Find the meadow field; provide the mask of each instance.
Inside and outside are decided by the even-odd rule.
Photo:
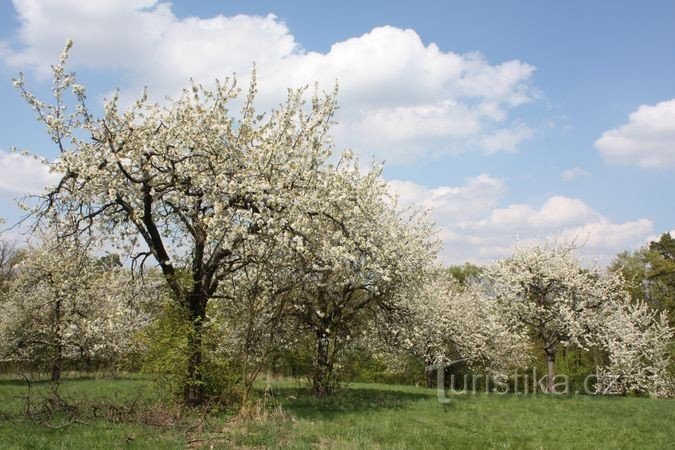
[[[0,449],[107,449],[111,448],[140,449],[226,448],[252,449],[275,448],[293,449],[316,448],[339,449],[522,448],[641,448],[666,449],[675,441],[675,401],[642,398],[571,395],[567,396],[471,394],[451,396],[450,405],[439,405],[435,390],[409,386],[357,383],[344,386],[331,398],[319,400],[310,395],[307,385],[297,381],[275,381],[267,395],[262,387],[256,394],[258,399],[244,416],[222,404],[198,410],[183,409],[164,402],[151,381],[138,377],[114,378],[66,378],[55,395],[50,382],[31,382],[30,392],[26,380],[4,378],[0,383]]]

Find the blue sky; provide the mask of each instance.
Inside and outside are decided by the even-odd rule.
[[[675,3],[668,1],[499,1],[407,2],[211,1],[101,0],[93,3],[73,0],[20,0],[0,3],[0,216],[12,223],[20,214],[12,199],[26,191],[34,191],[51,179],[41,166],[7,152],[13,145],[53,159],[55,151],[10,82],[22,70],[33,90],[48,94],[47,66],[56,59],[66,37],[73,37],[72,63],[96,104],[116,86],[128,100],[147,84],[156,98],[177,92],[190,77],[204,82],[236,72],[244,85],[253,62],[258,66],[262,109],[281,101],[286,88],[317,81],[327,90],[338,79],[341,105],[335,137],[338,148],[352,147],[363,157],[387,161],[384,175],[405,202],[431,207],[446,245],[441,257],[447,262],[484,262],[505,255],[516,240],[574,238],[586,243],[585,252],[606,262],[618,251],[639,247],[651,238],[675,228],[675,211],[666,197],[671,189],[675,158]]]

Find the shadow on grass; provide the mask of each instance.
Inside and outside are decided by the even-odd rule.
[[[345,414],[365,412],[384,409],[402,409],[414,402],[429,399],[429,395],[422,393],[415,393],[363,388],[354,389],[350,388],[341,388],[328,398],[318,399],[313,396],[306,387],[274,387],[275,400],[279,402],[285,410],[299,418],[314,420],[330,420]]]

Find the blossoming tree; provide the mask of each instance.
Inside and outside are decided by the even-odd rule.
[[[547,362],[547,391],[552,392],[554,386],[556,354],[560,346],[574,344],[583,349],[594,345],[609,352],[610,365],[600,369],[599,385],[606,387],[614,374],[620,379],[623,387],[638,386],[644,390],[650,390],[656,395],[664,395],[669,384],[667,370],[669,355],[667,351],[673,333],[662,316],[657,316],[643,304],[631,305],[622,277],[615,273],[603,273],[599,269],[583,267],[571,243],[553,245],[535,245],[516,248],[513,256],[492,265],[486,271],[492,294],[499,304],[501,312],[515,330],[528,333],[533,344],[542,350]]]
[[[63,177],[41,197],[42,202],[31,211],[38,220],[56,214],[66,235],[87,232],[123,246],[132,256],[136,267],[141,267],[147,258],[155,258],[175,301],[187,311],[191,327],[184,399],[189,405],[203,401],[202,362],[202,334],[209,301],[218,295],[222,281],[249,264],[255,264],[257,239],[283,246],[316,242],[321,255],[309,262],[311,278],[321,284],[321,278],[331,272],[334,281],[342,275],[337,266],[365,269],[364,277],[399,280],[401,264],[408,264],[407,234],[392,229],[382,220],[368,222],[382,227],[384,233],[364,232],[354,219],[345,227],[348,215],[336,215],[343,206],[365,218],[381,190],[366,192],[378,186],[371,174],[363,177],[355,170],[346,171],[330,166],[331,142],[328,133],[335,107],[335,94],[313,97],[309,105],[304,104],[305,90],[289,91],[287,102],[268,115],[258,114],[253,107],[256,90],[255,75],[238,119],[228,109],[239,92],[233,80],[217,81],[212,89],[194,83],[177,98],[164,105],[152,104],[145,94],[126,110],[121,112],[117,94],[105,104],[103,116],[97,119],[87,106],[85,90],[65,68],[70,42],[54,68],[54,101],[51,105],[40,100],[25,88],[22,77],[14,82],[42,122],[61,153],[49,166]],[[384,252],[373,268],[358,266],[361,257],[375,251]],[[366,279],[358,283],[338,283],[349,291],[365,292]],[[398,249],[403,250],[401,263],[391,264]],[[386,236],[391,249],[381,245],[378,236]],[[382,292],[369,292],[368,298],[382,298]],[[340,242],[352,239],[350,248]],[[332,198],[339,199],[333,204],[325,203]],[[385,260],[391,268],[382,269]],[[318,307],[314,311],[329,313]]]
[[[422,360],[428,366],[438,366],[463,360],[475,367],[481,367],[491,372],[502,374],[509,368],[521,366],[527,362],[529,344],[526,337],[522,332],[514,333],[500,311],[496,302],[486,295],[479,283],[471,283],[465,286],[460,285],[446,270],[438,269],[430,273],[428,279],[419,290],[410,297],[411,307],[407,326],[403,327],[399,339],[403,347]],[[432,373],[428,372],[427,384],[433,384]]]
[[[654,397],[671,397],[675,395],[675,381],[669,371],[671,360],[671,349],[675,332],[668,322],[666,311],[657,312],[651,309],[642,301],[632,302],[627,300],[606,309],[597,337],[599,347],[607,353],[608,364],[598,368],[596,387],[596,392],[604,394],[619,394],[647,392]]]
[[[287,258],[294,266],[293,275],[299,282],[294,290],[295,299],[289,314],[312,335],[315,343],[315,357],[312,378],[314,393],[320,397],[330,394],[334,386],[337,374],[335,363],[346,342],[363,328],[372,330],[368,324],[376,321],[391,327],[396,326],[396,317],[405,311],[400,292],[420,284],[426,267],[434,260],[439,244],[433,237],[433,227],[423,214],[399,211],[395,199],[389,196],[387,184],[381,179],[381,168],[375,164],[365,176],[361,174],[357,162],[346,154],[336,168],[325,174],[325,179],[314,192],[314,200],[306,220],[295,224]]]
[[[85,249],[76,243],[47,240],[39,246],[24,250],[22,260],[16,269],[16,274],[10,282],[5,298],[0,303],[1,314],[0,319],[0,354],[3,360],[30,367],[47,368],[53,381],[59,381],[64,363],[88,360],[95,360],[112,362],[127,350],[134,334],[146,323],[147,317],[140,304],[153,294],[143,290],[141,285],[133,282],[127,271],[119,267],[106,267],[87,253]]]

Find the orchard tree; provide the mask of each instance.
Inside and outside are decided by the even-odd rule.
[[[5,360],[28,366],[46,365],[53,381],[59,381],[65,362],[88,360],[112,361],[126,350],[134,333],[142,327],[145,321],[134,287],[128,273],[120,269],[106,270],[76,242],[57,242],[47,239],[40,246],[26,249],[21,263],[17,266],[15,277],[10,281],[6,300],[0,304],[3,313],[0,319],[1,351]]]
[[[217,291],[222,279],[248,263],[244,243],[259,233],[274,233],[269,220],[276,216],[292,217],[294,200],[311,187],[311,180],[328,154],[325,137],[335,105],[333,96],[313,100],[310,114],[303,111],[302,91],[290,92],[288,102],[266,120],[254,111],[255,79],[245,100],[241,118],[237,120],[230,115],[229,105],[239,92],[233,81],[217,82],[213,90],[195,84],[185,90],[179,98],[163,106],[150,103],[145,94],[124,112],[120,112],[117,95],[107,102],[102,118],[95,118],[87,107],[84,87],[76,83],[75,75],[64,70],[71,42],[53,69],[55,102],[51,105],[39,100],[26,90],[22,78],[15,82],[42,122],[61,152],[50,168],[62,174],[60,182],[43,196],[44,201],[34,212],[38,220],[52,213],[67,218],[70,234],[93,230],[129,248],[140,267],[149,256],[156,260],[177,303],[186,310],[193,328],[190,337],[184,400],[190,405],[203,401],[201,366],[202,356],[202,329],[208,302]],[[78,106],[66,116],[66,95],[70,90]]]
[[[52,382],[60,379],[64,358],[68,358],[77,346],[79,322],[85,308],[94,302],[89,288],[95,277],[91,266],[82,250],[72,243],[64,244],[55,248],[48,245],[28,251],[23,262],[18,269],[18,274],[11,284],[8,301],[3,304],[4,316],[2,329],[6,357],[13,357],[16,361],[27,363],[38,361],[48,361]]]
[[[604,394],[619,394],[647,392],[654,397],[673,397],[675,393],[675,381],[669,370],[671,362],[671,347],[675,333],[668,323],[665,311],[657,312],[650,308],[642,301],[632,301],[626,299],[622,304],[605,305],[598,333],[598,345],[607,353],[609,362],[603,367],[598,368],[597,391]]]
[[[446,269],[438,269],[432,272],[422,288],[410,297],[411,305],[408,326],[403,328],[399,339],[405,348],[429,366],[465,361],[471,366],[484,368],[492,372],[503,374],[507,369],[524,365],[528,359],[528,349],[529,343],[524,333],[514,333],[505,319],[500,313],[497,303],[486,295],[481,285],[474,283],[462,286]],[[433,379],[427,378],[427,384],[431,383]]]
[[[501,312],[515,330],[527,332],[544,354],[547,365],[547,391],[552,393],[555,379],[555,359],[559,347],[574,344],[584,348],[592,342],[593,334],[597,329],[599,316],[597,312],[608,302],[620,302],[624,295],[622,278],[613,274],[603,274],[596,268],[584,268],[575,255],[575,247],[567,242],[551,246],[542,244],[516,248],[513,256],[492,265],[486,271],[486,279],[490,281],[492,292],[500,306]]]
[[[348,181],[359,181],[358,173],[326,169],[332,146],[328,134],[336,104],[334,95],[314,96],[309,106],[304,103],[305,90],[289,91],[287,102],[267,115],[258,114],[253,106],[256,89],[255,75],[238,119],[228,109],[239,92],[233,80],[217,81],[213,90],[194,83],[177,98],[163,105],[152,104],[144,94],[127,111],[121,111],[117,94],[105,104],[103,116],[97,119],[87,106],[85,88],[64,68],[71,42],[54,68],[54,104],[45,103],[25,89],[22,77],[14,83],[36,112],[60,152],[50,169],[62,174],[61,180],[41,197],[42,202],[31,210],[38,220],[57,214],[67,235],[88,232],[126,248],[138,268],[149,258],[155,259],[177,305],[186,311],[190,324],[184,402],[193,405],[203,401],[202,358],[202,334],[209,301],[217,295],[222,281],[253,262],[250,252],[257,239],[269,239],[280,245],[290,245],[285,241],[302,242],[305,224],[317,220],[314,207],[334,195],[331,186],[338,179],[338,195],[347,197]],[[322,265],[331,264],[330,250],[322,244],[320,258],[311,270],[318,281],[322,275]],[[402,278],[396,273],[370,271],[365,276]],[[362,282],[347,286],[355,297],[365,291]],[[331,234],[342,226],[327,216],[321,216],[322,223],[331,224]],[[320,231],[313,227],[309,239],[310,243]],[[358,241],[363,248],[376,244]],[[383,294],[379,291],[372,295],[380,300]],[[363,241],[365,235],[353,231]],[[353,233],[349,227],[341,234]]]
[[[86,305],[86,313],[82,318],[79,331],[80,358],[99,364],[103,363],[114,370],[116,365],[134,352],[143,351],[138,347],[137,336],[153,320],[153,311],[166,297],[166,290],[158,277],[145,275],[141,278],[134,276],[128,268],[115,264],[110,265],[107,257],[91,259],[91,255],[88,264],[93,265],[92,269],[96,275],[92,284],[88,287],[91,292],[92,304]],[[113,255],[112,260],[116,259]]]
[[[335,385],[337,373],[336,362],[349,339],[373,322],[379,322],[386,326],[395,326],[399,316],[405,311],[401,291],[406,292],[423,281],[424,270],[435,258],[439,244],[433,237],[433,227],[423,214],[399,211],[395,198],[389,197],[389,188],[381,178],[381,167],[375,164],[364,177],[350,155],[345,155],[334,169],[326,172],[322,183],[314,191],[306,220],[295,223],[288,230],[292,237],[286,258],[293,262],[293,277],[298,281],[290,314],[314,337],[315,347],[312,380],[314,394],[319,397],[330,395]]]

